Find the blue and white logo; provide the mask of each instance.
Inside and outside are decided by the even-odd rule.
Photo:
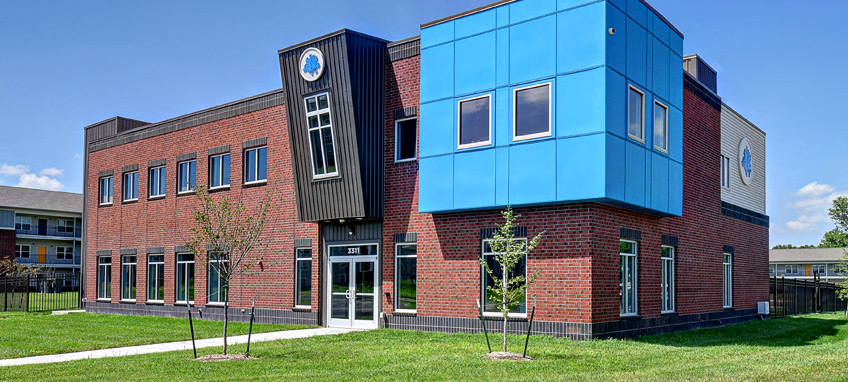
[[[750,184],[752,177],[753,173],[752,160],[752,154],[750,146],[747,138],[743,137],[740,142],[738,151],[739,161],[739,170],[741,179],[745,185]]]
[[[308,48],[300,55],[300,75],[306,80],[311,82],[319,79],[323,73],[325,68],[324,57],[321,51],[316,48]]]

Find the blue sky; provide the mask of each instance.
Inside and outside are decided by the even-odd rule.
[[[277,50],[344,27],[391,40],[417,35],[419,24],[487,4],[490,0],[433,0],[427,1],[383,0],[329,0],[316,7],[316,2],[267,1],[236,2],[232,1],[90,1],[84,2],[0,1],[0,117],[0,184],[82,192],[83,127],[116,115],[154,122],[281,87]],[[845,122],[848,53],[842,48],[848,36],[843,26],[848,2],[737,1],[654,0],[649,2],[685,34],[685,54],[698,53],[718,71],[719,94],[723,100],[767,132],[767,211],[772,220],[771,241],[775,243],[818,243],[823,233],[833,227],[825,212],[834,196],[848,194]]]

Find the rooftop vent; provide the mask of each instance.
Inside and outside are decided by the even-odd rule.
[[[683,69],[695,78],[714,93],[717,94],[717,72],[705,62],[701,57],[696,54],[687,56],[683,57]]]

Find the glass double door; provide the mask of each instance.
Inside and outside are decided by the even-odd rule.
[[[378,299],[377,282],[377,244],[369,245],[330,246],[328,288],[330,295],[328,300],[329,306],[329,326],[359,328],[377,328]]]

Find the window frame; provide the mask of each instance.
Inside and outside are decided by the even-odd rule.
[[[816,270],[820,270],[818,272],[820,276],[827,276],[827,269],[826,264],[811,264],[811,271],[810,275],[815,277],[816,271]]]
[[[676,249],[674,246],[662,245],[661,249],[669,249],[670,256],[666,256],[661,253],[661,313],[673,313],[676,309],[676,303],[675,299],[676,295],[675,291],[676,281],[675,267],[676,255]],[[666,285],[666,275],[670,279],[670,283]],[[666,306],[666,299],[668,299],[668,306]]]
[[[68,233],[74,233],[75,221],[73,220],[61,219],[57,219],[57,232]]]
[[[639,142],[644,144],[646,142],[645,138],[645,103],[646,93],[637,87],[632,84],[628,84],[627,103],[627,133],[628,137]],[[630,132],[630,115],[631,111],[630,104],[630,100],[631,90],[635,91],[641,95],[641,138],[633,135]]]
[[[223,153],[209,156],[208,173],[209,171],[209,190],[225,189],[231,187],[232,169],[232,157],[230,152]],[[220,184],[217,186],[213,186],[213,179],[216,175],[213,171],[213,166],[212,164],[215,159],[220,159],[219,170],[220,172],[217,176],[217,180]],[[226,183],[224,183],[223,174],[224,172],[223,157],[229,157],[229,161],[230,168],[228,172],[228,178]]]
[[[20,216],[16,215],[15,218],[15,228],[23,230],[28,231],[32,229],[32,217],[28,216]],[[27,223],[23,223],[26,218]]]
[[[394,311],[404,313],[417,313],[417,273],[415,282],[416,286],[416,309],[405,309],[399,308],[400,293],[399,292],[400,285],[399,274],[399,259],[406,258],[415,258],[416,264],[416,270],[417,268],[417,252],[418,242],[399,242],[395,244],[394,276]],[[408,246],[410,245],[414,245],[416,249],[416,255],[399,255],[399,250],[401,246]]]
[[[492,144],[492,94],[490,93],[471,97],[457,100],[457,107],[456,111],[457,117],[457,149],[466,149],[478,147],[488,146]],[[461,104],[464,102],[472,101],[484,98],[488,98],[488,139],[484,141],[467,144],[461,144],[461,133],[462,129],[461,122],[462,117],[461,110]]]
[[[722,302],[723,308],[728,309],[733,308],[733,253],[723,253],[722,271],[723,279],[723,298]]]
[[[113,204],[113,176],[104,176],[99,178],[99,206],[107,206]],[[104,182],[109,185],[104,186]],[[107,198],[108,200],[103,201]],[[108,194],[105,192],[108,191]]]
[[[18,258],[30,258],[31,252],[31,246],[27,244],[16,244],[15,247],[15,257]],[[24,252],[26,253],[26,256],[23,256]],[[26,251],[24,251],[24,247],[26,247]]]
[[[499,311],[487,311],[485,305],[487,302],[486,298],[487,296],[486,283],[488,275],[482,265],[480,266],[481,274],[481,304],[483,304],[483,315],[491,317],[502,317],[502,313]],[[528,287],[525,291],[525,312],[509,312],[507,317],[523,318],[527,317],[526,309],[527,310],[529,291]],[[512,240],[520,241],[524,241],[525,245],[525,252],[524,256],[525,266],[525,281],[526,283],[529,261],[528,254],[526,251],[528,239],[525,237],[516,237]],[[485,252],[486,242],[494,241],[493,237],[481,240],[481,254],[484,262],[486,258],[485,256],[498,255],[494,252]]]
[[[639,241],[620,239],[619,243],[625,242],[632,243],[634,247],[634,253],[624,253],[619,249],[621,280],[622,278],[621,286],[620,317],[633,317],[638,316],[639,312],[638,295],[638,264],[639,258],[638,254],[639,248]],[[626,305],[627,297],[624,273],[632,273],[633,283],[632,287],[633,291],[633,302],[632,300],[633,312],[627,312],[624,308]],[[624,257],[634,257],[633,268],[631,269],[622,261]]]
[[[147,290],[147,303],[164,303],[164,289],[165,279],[164,275],[165,259],[164,254],[148,254],[147,259],[147,284],[146,282]],[[155,280],[151,279],[152,272],[151,271],[151,266],[155,267],[156,272],[157,271]],[[156,294],[159,299],[151,298],[151,294]],[[153,280],[156,282],[155,288],[151,289]],[[159,271],[160,267],[163,277],[159,277]],[[160,286],[162,291],[160,296],[158,292],[159,288]],[[154,257],[161,257],[161,261],[160,259],[153,260]],[[152,290],[157,291],[156,293],[151,293]]]
[[[721,164],[722,168],[721,175],[721,184],[723,188],[728,190],[731,189],[731,173],[730,169],[731,165],[730,157],[721,154]]]
[[[310,271],[310,303],[312,299],[311,295],[313,291],[311,279],[312,273],[312,247],[295,247],[295,284],[294,293],[295,291],[294,307],[300,309],[311,309],[313,306],[300,304],[300,299],[301,291],[300,287],[301,271],[300,264],[304,262],[308,262]],[[299,256],[300,250],[309,250],[309,258]]]
[[[243,184],[248,185],[266,183],[268,178],[267,171],[268,167],[267,166],[267,145],[262,145],[260,146],[251,147],[243,149]],[[256,179],[254,180],[248,181],[248,161],[247,157],[249,152],[256,151],[255,160],[255,174],[253,174]],[[266,157],[266,171],[265,178],[259,180],[259,156],[258,154],[260,149],[265,149]]]
[[[208,255],[207,268],[207,305],[218,305],[222,306],[225,305],[226,294],[228,291],[225,292],[221,280],[221,276],[215,265],[213,263],[229,263],[228,253],[221,253],[217,254],[211,253]],[[214,271],[217,279],[218,285],[217,295],[215,300],[212,299],[212,277]]]
[[[97,269],[97,296],[96,300],[105,301],[111,301],[111,276],[112,256],[98,256]],[[104,261],[108,258],[108,262]],[[107,280],[104,280],[104,275]]]
[[[176,189],[178,195],[190,194],[195,192],[197,185],[197,162],[195,158],[190,160],[182,161],[177,163],[177,185]],[[189,178],[187,183],[190,184],[184,190],[184,184],[181,184],[181,179],[184,171],[188,170],[187,178]],[[192,166],[194,171],[194,179],[190,179],[192,172]]]
[[[553,86],[552,81],[546,81],[548,82],[534,84],[512,89],[512,141],[520,141],[546,137],[552,136],[553,113],[553,109],[552,105],[553,101],[552,96],[553,95],[552,90]],[[548,86],[548,127],[546,132],[523,135],[518,136],[517,131],[517,100],[518,102],[517,93],[520,91],[544,86]]]
[[[415,161],[418,159],[418,119],[417,115],[412,117],[409,117],[395,120],[395,136],[394,134],[395,148],[394,163],[399,163]],[[415,120],[415,143],[413,149],[413,157],[404,159],[399,159],[400,149],[399,140],[400,132],[400,126],[401,122],[409,121],[411,120]]]
[[[664,153],[669,154],[668,140],[669,142],[669,109],[667,105],[660,101],[654,98],[654,106],[659,106],[663,109],[664,113],[664,123],[663,130],[664,128],[663,141],[663,147],[657,146],[656,137],[656,107],[654,108],[653,113],[653,122],[654,136],[653,142],[654,148]]]
[[[130,302],[135,302],[137,297],[137,288],[134,294],[130,297],[125,293],[137,287],[137,255],[121,255],[121,270],[120,279],[121,285],[120,290],[121,296],[121,301]],[[131,275],[131,281],[126,276]],[[128,272],[126,268],[132,269]]]
[[[57,246],[56,249],[56,254],[57,260],[73,260],[74,253],[74,249],[73,247],[63,246]],[[59,249],[62,249],[62,252],[63,256],[59,258]]]
[[[312,169],[312,179],[315,180],[340,176],[338,156],[336,155],[338,148],[336,144],[336,132],[334,128],[333,114],[332,110],[330,92],[328,91],[309,95],[303,97],[305,115],[305,119],[307,130],[307,144],[310,150],[310,165]],[[310,127],[309,122],[309,117],[324,114],[325,110],[328,115],[330,123],[329,126],[331,137],[331,142],[333,149],[333,158],[335,165],[335,171],[322,174],[316,174],[315,161],[315,154],[313,150],[310,134],[314,131],[318,131],[321,136],[321,148],[322,162],[327,170],[327,155],[323,142],[324,136],[322,130],[326,128],[321,126],[314,128]],[[318,99],[322,95],[327,97],[327,108],[323,109],[317,107]],[[308,111],[308,100],[315,99],[317,109],[312,112]]]
[[[148,199],[164,198],[167,193],[167,168],[165,165],[148,168]],[[156,190],[158,192],[154,194],[154,185],[158,186]],[[166,181],[162,182],[163,174],[164,171],[164,177]],[[154,178],[153,173],[156,172],[156,176]]]
[[[138,180],[139,176],[138,171],[131,171],[123,174],[122,179],[122,201],[127,202],[138,201]],[[131,193],[131,197],[127,199],[128,191],[128,184],[133,188],[132,191],[134,191],[134,197]]]
[[[196,300],[187,298],[191,297],[196,298],[195,294],[194,285],[189,286],[188,280],[196,281],[196,258],[193,253],[188,252],[176,253],[176,266],[174,282],[175,282],[175,304],[180,305],[193,305]],[[185,300],[179,300],[180,288],[179,278],[180,266],[185,263],[185,273],[186,273],[184,281],[186,283],[185,287],[186,293]],[[191,260],[181,260],[181,256],[185,255],[192,255]],[[191,265],[192,277],[188,278],[189,264]],[[192,293],[192,297],[188,295]]]

